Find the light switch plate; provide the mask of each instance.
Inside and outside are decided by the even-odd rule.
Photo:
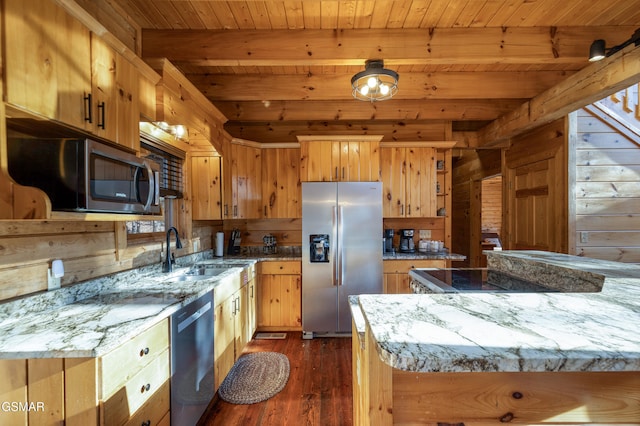
[[[431,230],[419,230],[419,238],[422,239],[430,239],[431,237]]]

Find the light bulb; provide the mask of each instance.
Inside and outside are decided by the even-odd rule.
[[[365,96],[367,95],[369,91],[369,87],[367,85],[363,85],[360,89],[359,91],[361,94],[361,95]]]
[[[378,82],[376,77],[371,76],[367,81],[367,84],[369,88],[374,88],[376,87]]]
[[[380,86],[380,90],[381,94],[386,96],[389,92],[389,86],[388,86],[385,84],[381,84]]]

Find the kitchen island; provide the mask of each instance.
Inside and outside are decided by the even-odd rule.
[[[637,266],[551,253],[518,251],[490,253],[488,259],[490,267],[515,271],[523,275],[570,287],[577,281],[595,283],[588,291],[544,293],[473,293],[394,295],[363,295],[353,300],[354,316],[353,364],[354,372],[354,423],[359,424],[466,424],[594,424],[640,424],[640,340],[637,327],[640,322],[640,270]],[[598,280],[602,280],[601,291],[596,291]]]

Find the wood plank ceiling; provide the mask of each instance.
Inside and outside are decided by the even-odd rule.
[[[385,141],[402,140],[409,141],[450,138],[452,131],[475,131],[587,66],[589,46],[594,39],[603,38],[610,47],[627,40],[640,25],[639,0],[458,0],[350,1],[326,0],[276,1],[114,0],[115,4],[141,28],[142,57],[167,57],[230,119],[225,128],[234,137],[261,142],[295,142],[297,135],[324,134],[383,134]],[[350,76],[362,70],[366,59],[384,59],[386,67],[400,73],[399,92],[392,100],[373,103],[358,101],[351,97]]]

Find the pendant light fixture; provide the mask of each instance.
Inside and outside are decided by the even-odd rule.
[[[352,90],[353,97],[359,100],[374,102],[389,99],[397,93],[398,89],[398,81],[399,77],[397,73],[389,69],[385,69],[383,60],[375,59],[377,60],[367,60],[365,63],[365,70],[354,75],[351,80]]]

